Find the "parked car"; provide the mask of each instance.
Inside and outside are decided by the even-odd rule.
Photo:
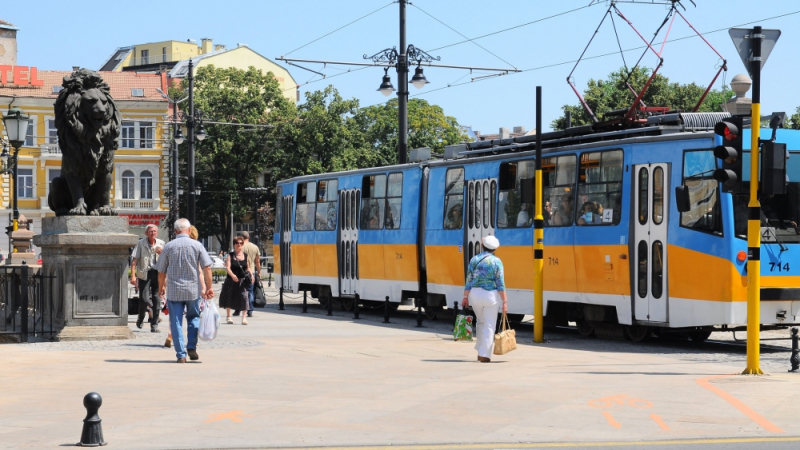
[[[218,256],[213,255],[209,255],[212,261],[211,267],[212,271],[214,269],[226,269],[226,264],[224,260]]]

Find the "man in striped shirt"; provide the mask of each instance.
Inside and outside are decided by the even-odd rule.
[[[176,238],[165,245],[157,264],[159,275],[160,296],[167,298],[170,315],[170,325],[178,363],[186,363],[187,353],[191,360],[199,360],[196,350],[200,317],[200,298],[214,298],[211,276],[211,260],[202,244],[190,238],[189,231],[191,225],[187,219],[181,218],[176,221],[174,227]],[[182,325],[185,310],[187,321],[188,343],[184,342]],[[207,288],[206,292],[200,292],[199,276],[201,267]]]

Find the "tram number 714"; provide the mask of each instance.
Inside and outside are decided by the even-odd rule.
[[[770,272],[776,271],[781,272],[786,271],[784,272],[789,272],[790,268],[788,261],[787,263],[786,263],[782,266],[780,263],[770,262]]]
[[[548,265],[559,265],[558,258],[548,257]]]

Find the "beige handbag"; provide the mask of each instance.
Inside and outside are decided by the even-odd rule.
[[[515,330],[511,329],[507,318],[507,314],[504,312],[501,320],[502,326],[501,331],[494,336],[494,347],[493,354],[498,355],[503,355],[517,348],[515,336]]]

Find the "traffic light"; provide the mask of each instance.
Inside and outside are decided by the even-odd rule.
[[[714,128],[715,134],[722,136],[722,144],[714,148],[714,156],[722,161],[722,168],[714,171],[713,178],[722,183],[726,192],[739,192],[742,184],[742,163],[743,153],[742,142],[743,142],[741,133],[743,130],[742,118],[734,116],[717,123]]]

